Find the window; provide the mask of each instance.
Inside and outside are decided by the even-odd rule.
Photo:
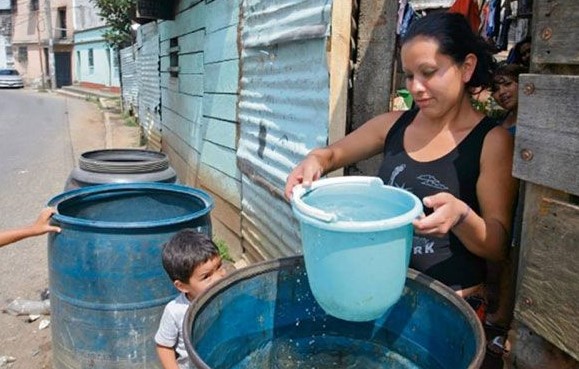
[[[28,51],[26,46],[22,46],[18,47],[18,61],[21,63],[27,63],[28,59]]]
[[[39,9],[39,0],[30,0],[30,10],[33,11],[38,11]]]
[[[59,7],[58,10],[58,27],[56,35],[57,34],[61,38],[66,38],[67,34],[67,24],[66,20],[67,14],[66,7]]]
[[[94,53],[92,48],[88,50],[88,59],[89,71],[91,74],[94,73]]]
[[[118,72],[119,68],[119,56],[118,51],[117,51],[113,49],[112,56],[112,64],[115,71]]]
[[[178,43],[178,38],[171,38],[170,41],[169,56],[170,62],[169,66],[169,70],[171,77],[178,77],[179,69],[179,51],[180,49]]]

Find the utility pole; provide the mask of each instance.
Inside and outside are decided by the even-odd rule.
[[[44,60],[43,62],[44,56],[44,49],[41,42],[40,31],[40,25],[39,27],[40,19],[40,12],[38,12],[37,15],[37,22],[36,26],[37,30],[38,48],[40,61],[41,71],[41,80],[42,90],[45,91],[46,89],[45,83],[45,79]]]
[[[51,90],[56,89],[55,67],[54,46],[54,37],[52,25],[52,19],[51,4],[50,0],[45,0],[45,12],[46,14],[45,19],[46,27],[48,35],[48,41],[49,49],[48,47],[49,69],[49,73],[51,84],[50,86]]]

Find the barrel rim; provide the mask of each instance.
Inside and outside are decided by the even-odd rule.
[[[86,171],[96,173],[117,173],[121,174],[142,173],[156,172],[165,170],[169,168],[169,160],[166,154],[150,150],[138,149],[103,149],[99,150],[88,151],[81,154],[78,160],[79,168]],[[139,161],[127,160],[131,157]],[[106,160],[110,158],[115,160]]]
[[[195,316],[203,309],[205,305],[217,297],[220,292],[226,288],[259,275],[283,268],[305,267],[305,262],[302,255],[299,255],[260,262],[233,272],[217,282],[202,293],[190,304],[186,312],[182,327],[184,334],[184,341],[190,359],[198,369],[211,369],[196,352],[193,348],[190,338],[191,334],[185,334],[192,331]],[[477,369],[481,367],[484,359],[486,350],[484,341],[485,333],[481,322],[468,303],[449,287],[438,281],[412,268],[408,268],[407,278],[430,288],[441,295],[445,299],[465,313],[467,322],[476,333],[475,337],[476,343],[476,352],[470,364],[466,369]]]
[[[56,196],[49,200],[47,205],[56,209],[56,213],[52,217],[53,221],[63,224],[96,228],[108,229],[112,228],[117,229],[136,229],[169,226],[179,223],[184,223],[207,215],[214,207],[214,202],[211,196],[206,192],[200,189],[170,183],[146,182],[141,183],[137,182],[133,183],[111,184],[96,185],[80,188],[64,192]],[[63,202],[74,198],[83,196],[109,192],[131,190],[147,190],[168,191],[195,196],[204,202],[205,208],[193,213],[179,217],[169,218],[162,220],[135,222],[112,222],[88,220],[68,216],[58,213],[58,207]]]
[[[296,218],[302,223],[309,224],[320,229],[347,233],[358,232],[377,232],[395,229],[407,226],[411,224],[413,220],[423,213],[423,205],[419,198],[411,192],[401,188],[389,185],[385,185],[382,179],[378,177],[366,176],[345,176],[320,179],[314,182],[308,188],[301,184],[296,186],[293,191],[293,195],[291,199],[292,211]],[[359,187],[362,191],[374,188],[379,188],[390,193],[397,193],[403,196],[408,200],[410,207],[405,212],[390,218],[379,220],[360,221],[356,220],[338,220],[336,215],[306,204],[301,198],[317,190],[321,191],[330,188],[345,185],[354,185]]]

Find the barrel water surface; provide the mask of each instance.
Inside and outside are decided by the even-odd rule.
[[[407,274],[406,284],[401,299],[381,317],[373,321],[361,322],[344,321],[326,314],[312,295],[302,257],[294,257],[261,263],[236,271],[210,288],[192,303],[187,312],[184,327],[186,348],[193,366],[198,369],[387,369],[479,369],[484,355],[484,333],[480,322],[468,304],[447,287],[422,274],[410,269]]]
[[[52,342],[54,369],[84,368],[105,369],[133,369],[161,368],[156,355],[154,337],[164,306],[177,295],[177,291],[163,269],[161,259],[162,244],[180,229],[191,228],[211,235],[210,211],[213,207],[213,200],[208,194],[200,190],[174,184],[154,183],[135,183],[91,186],[62,193],[50,200],[49,205],[58,209],[52,220],[63,229],[60,234],[50,234],[48,242],[49,284],[50,289]]]

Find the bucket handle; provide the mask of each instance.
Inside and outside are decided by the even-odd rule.
[[[311,187],[305,188],[301,185],[296,185],[293,190],[292,202],[296,209],[300,212],[308,216],[319,220],[328,223],[332,222],[336,220],[336,215],[332,213],[329,213],[319,209],[306,204],[301,198],[306,192],[310,192],[312,189]]]
[[[329,213],[306,204],[302,199],[305,194],[314,190],[322,185],[321,182],[314,181],[311,185],[306,188],[301,184],[296,185],[293,189],[292,196],[292,204],[302,213],[308,216],[327,223],[335,222],[337,219],[337,215],[333,213]],[[383,186],[383,182],[381,178],[377,177],[363,176],[349,176],[345,177],[338,177],[326,179],[323,184],[323,186],[340,183],[348,183],[365,184],[371,186]]]

